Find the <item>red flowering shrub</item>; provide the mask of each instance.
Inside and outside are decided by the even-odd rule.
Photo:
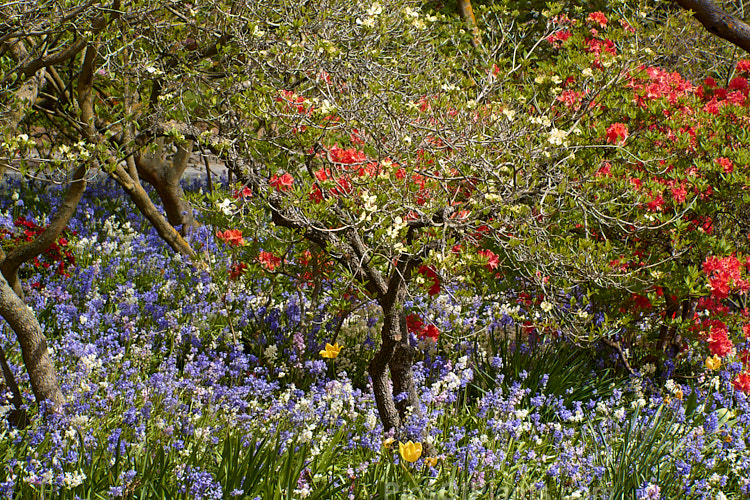
[[[264,251],[260,251],[257,261],[268,271],[273,271],[279,267],[282,263],[282,259],[270,252]]]
[[[284,174],[280,176],[274,175],[269,179],[269,184],[275,188],[280,191],[286,191],[292,188],[294,183],[294,179],[292,175],[288,173],[284,173]]]
[[[66,276],[69,266],[75,265],[75,257],[69,249],[69,238],[76,235],[76,231],[70,231],[66,229],[56,241],[44,252],[29,262],[35,267],[45,269],[54,268],[56,272]],[[0,228],[0,242],[4,247],[6,253],[20,245],[33,241],[36,237],[44,232],[44,227],[21,216],[14,221],[15,231]]]
[[[731,351],[733,346],[731,340],[729,340],[727,330],[724,328],[720,328],[712,327],[711,332],[707,340],[708,346],[711,353],[720,357],[726,357]]]
[[[750,371],[744,371],[735,377],[732,383],[733,387],[738,391],[744,392],[746,394],[750,395]]]
[[[628,127],[624,124],[620,123],[616,123],[608,127],[606,133],[607,142],[614,144],[623,144],[629,135]]]
[[[215,236],[220,240],[232,246],[240,246],[245,244],[245,241],[242,236],[242,231],[237,229],[232,229],[223,231],[224,232],[218,231]]]

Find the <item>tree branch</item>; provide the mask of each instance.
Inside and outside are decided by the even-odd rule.
[[[713,1],[707,0],[674,0],[680,7],[693,13],[693,17],[697,20],[710,32],[719,37],[724,39],[750,53],[750,25],[730,14],[719,7]]]

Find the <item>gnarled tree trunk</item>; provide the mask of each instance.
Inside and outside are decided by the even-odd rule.
[[[391,386],[391,381],[388,376],[388,367],[397,349],[397,345],[401,340],[400,313],[391,305],[380,305],[383,309],[384,320],[381,332],[381,348],[375,355],[367,368],[372,380],[374,396],[380,418],[385,430],[398,429],[401,425],[400,414],[396,407]]]
[[[157,141],[157,150],[153,153],[145,153],[136,156],[135,161],[138,172],[141,178],[153,186],[162,201],[169,223],[175,227],[179,227],[182,236],[186,236],[197,224],[193,216],[192,206],[186,199],[180,181],[188,165],[194,142],[188,141],[177,146],[177,151],[170,162],[165,157],[164,138],[160,137]]]
[[[33,392],[39,404],[46,403],[47,412],[57,411],[61,408],[65,401],[63,394],[57,381],[57,376],[54,364],[48,352],[46,339],[38,322],[32,311],[13,290],[0,273],[0,314],[8,323],[15,332],[21,346],[24,362],[29,374]]]
[[[417,417],[423,415],[413,376],[413,363],[416,349],[410,345],[403,306],[405,291],[404,285],[395,295],[387,295],[379,302],[383,310],[384,320],[381,332],[381,347],[369,364],[368,370],[372,380],[374,394],[380,417],[386,431],[399,428],[404,424],[410,410]],[[411,438],[421,438],[421,436],[407,436]],[[390,368],[390,378],[387,376]],[[393,276],[391,279],[400,279]]]

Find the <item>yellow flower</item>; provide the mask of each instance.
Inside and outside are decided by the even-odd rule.
[[[406,444],[399,442],[399,451],[401,456],[405,461],[410,462],[414,462],[419,459],[422,453],[422,444],[418,442],[414,444],[410,439]]]
[[[324,358],[333,359],[337,357],[342,347],[337,343],[332,345],[328,343],[325,345],[325,349],[320,351],[320,356]]]
[[[391,437],[389,437],[383,441],[383,446],[386,448],[390,448],[390,447],[395,441],[395,439]]]
[[[438,458],[436,457],[426,457],[424,460],[425,464],[429,466],[430,467],[436,467],[436,466],[438,462]]]
[[[684,396],[684,394],[682,390],[680,389],[678,389],[674,394],[676,398],[682,400]]]
[[[721,359],[716,355],[711,356],[713,357],[707,357],[705,363],[707,369],[712,370],[716,370],[720,368],[721,366]]]

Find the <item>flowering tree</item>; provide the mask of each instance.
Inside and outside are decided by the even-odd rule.
[[[563,293],[546,293],[545,311],[563,311],[561,303],[571,304],[564,292],[595,277],[595,269],[576,267],[582,249],[557,246],[568,221],[585,222],[579,210],[593,194],[591,182],[598,178],[590,163],[575,159],[574,142],[584,151],[585,140],[604,140],[603,150],[622,145],[628,132],[624,123],[600,130],[611,112],[604,108],[593,114],[589,131],[582,131],[587,113],[614,88],[621,92],[637,63],[617,56],[616,44],[632,44],[632,28],[626,20],[611,27],[603,13],[576,22],[556,16],[541,38],[510,37],[509,18],[498,12],[485,33],[497,53],[517,54],[516,58],[494,58],[482,51],[462,54],[449,51],[438,40],[455,39],[457,31],[446,18],[426,13],[405,2],[359,8],[332,4],[306,13],[288,12],[281,1],[277,10],[245,6],[241,14],[248,24],[232,32],[224,57],[215,59],[215,71],[236,75],[225,87],[196,84],[209,102],[216,102],[200,120],[175,125],[174,132],[203,142],[222,158],[251,192],[238,216],[222,219],[222,225],[237,231],[263,220],[246,233],[261,231],[263,240],[255,257],[269,270],[297,264],[294,249],[306,250],[308,242],[335,262],[344,279],[338,285],[380,305],[383,315],[379,349],[368,366],[377,404],[385,428],[398,428],[409,410],[419,413],[419,401],[410,370],[416,352],[409,332],[428,338],[439,337],[437,328],[407,314],[403,303],[414,294],[458,293],[483,287],[502,292],[527,287],[537,298],[553,284]],[[583,65],[589,73],[579,82],[596,91],[575,90],[557,75],[543,76],[549,66],[572,71]],[[550,215],[548,205],[571,205],[570,215]],[[628,288],[608,271],[606,282],[618,291]],[[544,52],[550,66],[531,62],[536,51]],[[560,48],[584,42],[587,50],[560,52]],[[575,310],[586,313],[586,304],[576,304]]]
[[[278,274],[314,261],[312,254],[337,267],[339,291],[378,304],[383,314],[379,349],[368,367],[384,427],[399,428],[409,410],[420,412],[411,369],[416,352],[409,331],[434,340],[441,332],[407,313],[403,305],[411,295],[484,291],[515,293],[537,315],[526,331],[562,331],[580,341],[625,339],[650,321],[661,348],[675,339],[677,322],[688,319],[701,290],[699,267],[712,252],[730,253],[742,248],[744,226],[731,220],[746,209],[734,196],[746,182],[737,166],[746,162],[741,149],[747,81],[742,79],[698,87],[670,72],[644,66],[635,18],[594,12],[577,18],[550,11],[520,28],[514,13],[500,8],[483,10],[479,30],[463,31],[459,20],[422,9],[419,1],[395,0],[364,5],[327,1],[304,5],[286,0],[261,3],[208,1],[189,5],[136,2],[125,17],[117,1],[110,8],[61,6],[71,17],[42,14],[61,21],[57,46],[49,48],[36,33],[8,24],[12,40],[28,41],[35,50],[22,57],[9,45],[8,73],[29,76],[14,81],[15,104],[34,101],[27,123],[59,131],[38,149],[49,163],[85,160],[119,182],[174,250],[193,257],[193,250],[169,222],[190,226],[177,180],[195,147],[212,150],[242,182],[237,200],[221,207],[219,238],[239,248],[254,236],[246,259]],[[139,179],[154,181],[167,207],[168,221],[154,206]],[[33,20],[39,15],[12,3],[6,17]],[[5,156],[23,167],[26,158],[10,147]],[[648,309],[662,299],[664,318]],[[250,262],[240,262],[232,272],[239,275]],[[52,97],[38,99],[43,84]],[[78,33],[92,19],[91,30]]]

